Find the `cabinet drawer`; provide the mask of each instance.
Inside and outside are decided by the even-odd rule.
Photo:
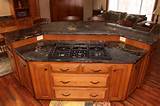
[[[106,88],[77,88],[61,87],[56,87],[54,88],[55,92],[55,98],[68,99],[104,99],[106,94],[107,90]]]
[[[52,68],[52,71],[55,72],[78,72],[80,69],[80,64],[76,63],[53,63],[55,64],[51,64]]]
[[[91,64],[83,64],[83,72],[90,73],[108,73],[110,71],[111,67],[111,65],[104,64],[100,64],[95,63]]]
[[[105,87],[107,86],[108,78],[108,74],[52,74],[53,76],[54,86],[79,86],[83,87],[81,86],[97,87]]]

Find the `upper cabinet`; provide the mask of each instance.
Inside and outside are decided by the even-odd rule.
[[[28,17],[35,18],[39,17],[39,4],[38,0],[14,0],[12,1],[13,5],[13,12],[14,10],[13,15],[17,18],[21,18]]]

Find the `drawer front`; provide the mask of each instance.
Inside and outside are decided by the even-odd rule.
[[[109,72],[111,69],[111,65],[105,64],[91,63],[93,64],[83,64],[82,68],[83,66],[83,72],[88,73],[109,73]]]
[[[52,69],[52,71],[55,72],[79,72],[80,70],[80,64],[76,63],[53,63],[52,65],[51,63]]]
[[[106,94],[107,90],[106,88],[70,88],[66,87],[68,88],[64,87],[56,87],[54,88],[55,92],[55,98],[60,99],[58,98],[65,99],[104,99]]]
[[[54,86],[78,86],[82,87],[82,86],[97,87],[105,87],[107,86],[108,78],[108,74],[52,74],[53,79],[54,83]]]

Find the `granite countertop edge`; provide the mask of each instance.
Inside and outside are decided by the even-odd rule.
[[[47,25],[34,26],[34,27],[21,30],[17,31],[10,32],[5,34],[5,39],[10,42],[18,41],[25,38],[27,36],[35,37],[41,35],[53,35],[54,37],[54,34],[59,35],[66,35],[68,34],[77,36],[75,35],[100,35],[102,34],[108,36],[116,35],[139,41],[147,44],[151,45],[158,40],[152,36],[152,33],[140,31],[136,30],[132,28],[123,27],[116,25],[112,24],[100,23],[91,23],[87,24],[83,22],[72,23],[68,22],[52,22],[54,23],[46,24]],[[69,27],[72,30],[65,29]],[[18,38],[21,37],[21,39]],[[78,29],[73,29],[76,28]]]

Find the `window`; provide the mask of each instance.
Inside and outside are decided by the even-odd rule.
[[[155,2],[155,0],[109,0],[109,10],[120,11],[126,12],[130,14],[138,14],[145,15],[147,16],[147,20],[150,21],[151,21],[152,14]]]

